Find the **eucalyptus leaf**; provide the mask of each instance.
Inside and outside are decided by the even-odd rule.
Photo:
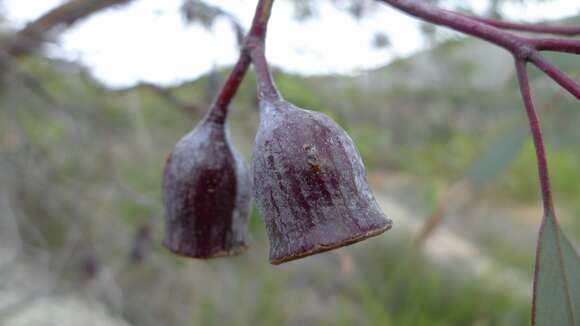
[[[580,326],[580,259],[577,253],[558,225],[554,214],[548,214],[544,219],[541,233],[538,242],[538,251],[534,284],[533,325],[542,326],[550,326],[554,325],[565,326]]]

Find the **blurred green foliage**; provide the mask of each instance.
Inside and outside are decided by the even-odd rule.
[[[174,143],[192,128],[201,117],[199,113],[187,115],[144,86],[114,92],[96,83],[81,69],[73,64],[35,57],[22,63],[58,102],[48,104],[20,82],[17,75],[8,75],[2,85],[0,100],[0,176],[3,187],[9,191],[14,209],[19,212],[22,233],[31,253],[40,248],[56,256],[65,255],[63,270],[74,276],[85,249],[89,247],[114,274],[125,299],[122,307],[111,307],[136,325],[270,325],[274,324],[365,325],[529,325],[529,302],[505,289],[489,287],[481,277],[464,274],[462,266],[435,267],[426,257],[412,255],[405,240],[390,234],[347,249],[274,268],[267,263],[266,240],[260,217],[253,211],[250,225],[254,240],[252,252],[230,260],[191,262],[171,255],[159,245],[162,234],[160,184],[164,162]],[[506,59],[483,45],[470,41],[452,41],[430,52],[395,62],[390,66],[353,77],[320,76],[308,78],[276,72],[274,77],[286,99],[301,107],[325,112],[346,128],[372,171],[386,171],[386,175],[414,175],[418,180],[420,212],[428,211],[437,196],[438,189],[467,175],[508,127],[521,126],[525,116],[511,72],[485,64]],[[562,124],[580,120],[577,102],[564,96],[557,107],[545,114],[554,189],[560,201],[579,211],[580,181],[580,143],[576,129],[562,132]],[[505,163],[507,169],[488,182],[483,198],[532,204],[538,197],[535,159],[532,144],[527,140],[514,160]],[[249,158],[258,118],[253,76],[249,73],[232,107],[230,127],[238,148]],[[500,265],[530,273],[531,241],[514,248],[512,242],[482,236],[483,250],[492,253]],[[155,226],[153,250],[141,265],[127,262],[134,229],[147,222]],[[209,105],[204,95],[208,82],[207,76],[169,90],[179,99],[205,108]],[[538,90],[537,103],[543,106],[557,89],[539,74],[533,81]],[[468,54],[481,52],[487,57],[482,63]],[[578,235],[580,222],[567,223]],[[579,67],[558,61],[572,71]]]

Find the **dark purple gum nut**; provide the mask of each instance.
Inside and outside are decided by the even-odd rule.
[[[257,206],[265,223],[270,243],[270,262],[275,265],[348,245],[382,233],[391,228],[392,224],[379,207],[369,187],[362,160],[349,135],[331,119],[320,113],[304,110],[280,100],[274,102],[260,101],[261,118],[252,161],[254,190]]]
[[[166,163],[162,187],[166,220],[164,244],[168,249],[177,254],[194,258],[208,258],[237,255],[247,248],[248,238],[247,224],[249,216],[251,193],[251,182],[248,171],[243,159],[230,143],[227,128],[224,123],[206,119],[177,143]]]

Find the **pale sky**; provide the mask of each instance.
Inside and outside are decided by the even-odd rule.
[[[231,65],[238,58],[235,39],[229,24],[225,21],[217,21],[211,33],[196,25],[188,25],[182,20],[179,10],[182,0],[138,0],[130,5],[97,14],[76,25],[59,38],[58,44],[47,47],[47,51],[51,56],[79,61],[88,67],[96,78],[113,87],[123,87],[132,85],[140,81],[145,81],[168,85],[190,80],[206,72],[213,66]],[[320,17],[302,23],[293,20],[291,7],[283,1],[278,1],[275,6],[269,27],[267,55],[272,64],[289,72],[307,74],[351,73],[387,64],[392,58],[392,51],[373,49],[371,41],[376,32],[386,32],[389,36],[396,54],[404,56],[411,54],[422,47],[422,38],[417,29],[417,21],[393,9],[382,6],[359,23],[346,13],[335,9],[326,2],[321,2]],[[546,4],[525,6],[512,6],[504,8],[511,19],[532,21],[540,19],[553,19],[580,13],[580,0],[557,0]],[[9,21],[17,26],[22,26],[64,0],[4,0],[3,5]],[[256,0],[213,0],[207,2],[219,6],[237,16],[247,28],[252,17]],[[478,11],[484,11],[487,0],[471,0],[472,6]]]

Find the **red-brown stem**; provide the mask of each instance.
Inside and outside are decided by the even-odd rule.
[[[544,213],[539,231],[539,239],[542,235],[547,218],[552,218],[557,224],[555,215],[550,183],[547,159],[544,144],[539,118],[533,104],[527,71],[527,66],[526,62],[520,59],[516,59],[516,71],[523,101],[525,105],[527,115],[535,147],[538,166],[538,170],[544,210]],[[536,256],[535,260],[533,293],[532,300],[532,325],[535,325],[538,280],[539,274],[539,267],[540,247],[538,242],[536,250]]]
[[[541,59],[537,61],[540,45],[542,45],[542,49],[554,51],[567,50],[563,52],[575,53],[577,45],[573,40],[560,40],[544,41],[539,43],[533,39],[521,37],[509,32],[468,16],[451,11],[439,8],[426,2],[415,0],[379,0],[408,14],[438,25],[442,25],[463,33],[469,35],[479,38],[501,47],[512,53],[515,57],[525,61],[530,61],[544,71],[555,81],[579,99],[580,89],[580,85],[552,66],[548,66],[546,61]],[[531,59],[536,57],[536,61]]]
[[[525,106],[535,146],[538,165],[538,169],[544,209],[544,213],[539,231],[538,239],[542,237],[547,219],[551,219],[554,224],[558,224],[553,203],[549,175],[547,159],[539,119],[533,104],[527,71],[526,62],[522,60],[516,59],[516,70],[522,96]],[[533,294],[532,297],[532,325],[536,325],[536,309],[538,289],[538,281],[540,269],[539,263],[541,250],[540,242],[537,243],[534,272]]]
[[[536,152],[540,185],[545,215],[553,215],[554,209],[547,161],[544,143],[540,123],[539,118],[535,109],[531,93],[526,62],[520,59],[516,59],[516,71],[518,80],[530,127]]]
[[[555,81],[562,87],[567,90],[578,99],[580,100],[580,86],[576,82],[566,75],[555,66],[549,62],[542,56],[537,52],[535,52],[527,59],[531,62],[545,73]]]
[[[512,53],[517,51],[522,47],[526,45],[525,39],[521,37],[484,23],[478,21],[461,14],[439,8],[424,1],[408,0],[379,0],[408,14],[437,25],[442,25],[463,33],[480,38],[504,48]]]
[[[277,101],[282,99],[282,98],[273,80],[267,61],[265,57],[265,49],[264,42],[255,42],[251,47],[251,55],[254,66],[256,71],[258,94],[259,99],[265,99],[272,102]]]
[[[565,52],[573,54],[580,54],[580,40],[572,39],[562,39],[545,38],[541,39],[535,39],[531,40],[537,50],[542,51],[546,51]]]
[[[220,123],[224,123],[228,113],[229,106],[239,87],[245,76],[252,59],[250,55],[251,49],[247,45],[243,45],[237,62],[209,111],[205,120]],[[245,40],[256,39],[263,41],[266,35],[267,25],[274,0],[259,0],[256,9],[251,28]]]
[[[251,61],[249,56],[242,51],[238,60],[225,83],[222,87],[208,114],[206,120],[222,124],[225,123],[229,106],[239,87],[244,78]]]
[[[553,26],[537,24],[530,24],[509,22],[486,18],[460,13],[458,13],[464,16],[484,23],[498,28],[515,31],[544,34],[550,34],[566,36],[573,36],[580,35],[580,27],[576,26]]]
[[[270,16],[274,0],[259,0],[253,20],[251,29],[248,34],[247,38],[256,38],[263,41],[266,36],[267,26]]]

